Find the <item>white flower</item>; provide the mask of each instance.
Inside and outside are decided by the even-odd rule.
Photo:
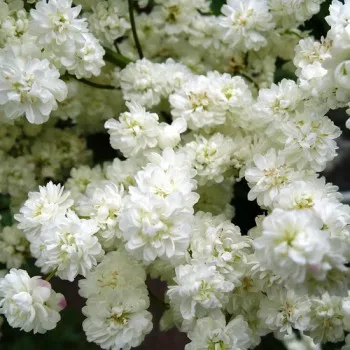
[[[308,37],[299,41],[298,45],[296,46],[294,59],[293,61],[297,69],[296,73],[299,78],[310,80],[311,79],[325,76],[327,74],[327,70],[323,66],[323,62],[332,56],[330,51],[331,45],[331,41],[327,39],[320,41],[322,42],[315,41],[312,37]]]
[[[308,329],[310,329],[309,334],[314,340],[316,343],[337,342],[344,340],[343,314],[342,307],[342,298],[338,296],[332,296],[326,293],[319,297],[315,297],[311,299],[311,318]]]
[[[173,148],[180,143],[181,139],[181,133],[185,132],[187,129],[187,123],[185,119],[183,118],[178,118],[173,121],[172,124],[162,123],[158,126],[160,127],[158,138],[158,146],[162,149],[169,147],[169,148]]]
[[[347,0],[343,3],[339,1],[333,0],[329,8],[330,15],[326,17],[326,20],[331,27],[330,31],[328,33],[328,37],[333,40],[335,45],[345,48],[349,48],[350,46],[349,24],[350,12],[350,4]]]
[[[113,45],[115,40],[125,35],[126,33],[131,27],[128,16],[128,6],[126,1],[121,1],[117,3],[112,0],[97,1],[94,7],[92,13],[87,13],[87,17],[91,30],[96,36],[103,44],[108,46]]]
[[[327,162],[335,158],[336,154],[337,146],[335,139],[339,137],[341,133],[340,129],[326,116],[322,117],[304,115],[297,119],[299,120],[289,122],[282,127],[287,139],[282,153],[290,163],[295,165],[299,170],[309,166],[316,171],[323,171]]]
[[[88,33],[86,19],[81,19],[77,18],[81,10],[81,5],[72,8],[72,0],[42,0],[36,4],[36,8],[30,11],[32,19],[29,25],[29,33],[35,37],[37,41],[37,45],[41,48],[43,52],[58,68],[65,67],[70,73],[75,74],[77,78],[87,77],[88,79],[92,75],[99,75],[101,67],[104,65],[103,57],[105,52],[99,42],[92,34]]]
[[[225,280],[223,276],[219,273],[214,265],[207,264],[203,262],[192,261],[192,263],[187,265],[181,265],[175,268],[176,277],[174,277],[175,285],[169,286],[168,294],[171,304],[175,304],[179,306],[182,317],[186,320],[190,320],[197,316],[202,318],[211,309],[223,308],[228,301],[229,292],[233,291],[234,285],[230,282]]]
[[[24,114],[30,123],[39,124],[47,121],[50,115],[51,111],[57,109],[57,101],[63,101],[67,95],[67,88],[65,83],[59,79],[60,75],[58,71],[50,65],[49,61],[45,59],[41,60],[36,58],[26,57],[19,53],[15,47],[10,47],[0,50],[0,105],[3,106],[6,118],[11,120],[19,117]]]
[[[87,32],[87,24],[85,19],[79,19],[77,18],[81,10],[81,6],[72,7],[72,0],[41,0],[36,4],[36,8],[31,10],[30,13],[32,19],[29,26],[30,33],[37,38],[39,44],[43,44],[48,45],[52,44],[61,45],[74,45],[76,41],[81,40],[82,33]]]
[[[29,243],[25,238],[23,232],[14,226],[8,226],[3,228],[2,232],[0,234],[0,262],[6,265],[7,268],[19,268],[23,263],[25,259],[28,252]]]
[[[288,289],[277,287],[267,291],[267,296],[260,300],[260,307],[258,312],[258,316],[266,325],[271,331],[277,331],[283,335],[288,334],[289,335],[293,333],[293,329],[298,329],[299,331],[303,331],[307,329],[310,319],[309,313],[310,309],[310,302],[305,295],[299,295],[292,289]]]
[[[256,253],[262,265],[273,271],[284,279],[293,282],[299,283],[305,280],[307,272],[314,274],[317,279],[324,279],[324,275],[330,268],[329,263],[323,260],[326,255],[330,252],[329,233],[322,229],[322,221],[314,214],[309,210],[286,211],[279,209],[275,209],[271,214],[264,219],[263,226],[262,235],[254,240],[253,244],[256,249]]]
[[[77,205],[77,213],[83,217],[89,217],[97,222],[100,229],[99,233],[102,237],[103,245],[107,247],[113,246],[116,238],[121,238],[121,233],[119,229],[119,216],[123,206],[123,202],[124,192],[123,188],[107,182],[100,185],[88,185],[85,195],[80,198]]]
[[[154,261],[158,256],[167,259],[172,259],[184,256],[186,252],[189,242],[192,228],[193,216],[189,210],[183,209],[181,196],[175,193],[164,199],[150,198],[149,196],[135,192],[125,205],[123,212],[121,213],[119,225],[126,243],[126,248],[131,254],[147,263]]]
[[[75,199],[85,192],[86,189],[89,184],[101,181],[105,178],[103,178],[102,170],[100,166],[96,166],[93,168],[84,165],[77,168],[72,168],[70,175],[70,178],[66,181],[65,186],[71,192],[71,196]]]
[[[250,50],[258,50],[267,44],[265,33],[274,27],[271,14],[268,12],[267,0],[228,0],[221,10],[223,15],[219,20],[220,25],[227,29],[224,38],[227,41],[235,48],[245,51]]]
[[[196,189],[197,184],[195,180],[193,179],[196,173],[189,165],[188,160],[180,153],[175,153],[171,148],[166,148],[161,155],[155,153],[149,154],[149,160],[153,161],[142,168],[136,175],[135,178],[137,189],[130,187],[129,192],[137,196],[139,192],[149,196],[153,195],[157,199],[167,199],[170,197],[177,197],[174,203],[168,202],[173,206],[176,202],[178,206],[180,202],[183,209],[187,208],[192,212],[192,207],[198,200],[198,195],[192,191]],[[165,163],[170,160],[172,164],[167,164]]]
[[[74,55],[74,59],[62,59],[62,64],[67,68],[68,72],[75,75],[78,79],[83,78],[90,78],[93,74],[93,76],[97,76],[101,74],[101,69],[105,64],[103,58],[105,51],[98,41],[94,36],[89,33],[84,33],[82,43],[78,46]]]
[[[288,166],[285,157],[279,153],[277,153],[275,149],[270,149],[265,155],[257,154],[253,155],[253,165],[247,167],[244,175],[251,189],[248,195],[248,199],[251,200],[257,199],[258,205],[270,206],[282,187],[283,187],[294,180],[302,177],[302,174],[298,173],[292,168]]]
[[[158,114],[146,112],[145,108],[144,108],[136,102],[129,102],[127,105],[130,112],[125,112],[120,115],[119,121],[112,119],[108,120],[105,124],[105,128],[109,129],[110,136],[110,141],[113,148],[121,150],[126,157],[133,156],[145,149],[155,147],[157,144],[157,137],[159,132],[158,123]]]
[[[251,332],[247,323],[241,315],[233,319],[227,324],[226,323],[224,315],[222,314],[217,318],[207,317],[199,319],[192,331],[188,332],[188,336],[192,342],[185,346],[185,350],[213,349],[214,350],[218,349],[245,350],[249,348],[251,344]]]
[[[278,207],[286,210],[314,208],[315,205],[325,203],[322,201],[326,199],[333,200],[341,200],[341,195],[337,191],[338,187],[325,182],[325,178],[311,178],[306,181],[302,180],[297,180],[287,185],[283,188],[275,199],[274,203],[274,207]]]
[[[90,298],[91,296],[100,294],[105,292],[108,290],[119,290],[123,289],[128,293],[130,287],[140,288],[145,286],[146,273],[143,267],[133,258],[124,251],[119,250],[106,254],[101,263],[100,263],[87,274],[86,279],[79,280],[79,294],[85,298]]]
[[[254,106],[254,111],[255,113],[254,120],[258,120],[260,124],[265,124],[269,123],[269,126],[267,130],[268,135],[273,135],[281,128],[281,124],[290,118],[294,116],[300,106],[302,99],[302,92],[299,86],[294,81],[283,79],[278,85],[272,84],[270,88],[259,90],[259,94],[257,102]]]
[[[42,279],[38,276],[30,278],[27,272],[23,270],[12,269],[4,278],[0,278],[0,312],[4,315],[11,326],[15,328],[19,328],[27,332],[33,331],[35,333],[44,333],[55,328],[57,323],[60,319],[59,312],[67,305],[63,295],[52,290],[50,283]]]
[[[177,118],[181,117],[186,119],[190,129],[196,130],[203,127],[216,125],[225,123],[225,117],[226,119],[225,108],[221,102],[224,97],[214,80],[204,76],[194,76],[178,88],[174,93],[170,95],[169,100],[172,108],[171,112],[174,117]]]
[[[120,72],[120,82],[123,93],[124,99],[128,101],[135,101],[142,106],[151,107],[160,103],[162,92],[162,87],[159,83],[164,77],[160,75],[159,67],[151,62],[144,58],[133,63],[128,64],[127,67]]]
[[[311,0],[313,1],[305,0],[269,0],[269,7],[275,21],[281,26],[288,28],[304,22],[312,16],[320,11],[320,4],[325,0]]]
[[[45,186],[39,186],[39,192],[29,192],[28,198],[20,210],[20,213],[15,215],[15,219],[19,222],[18,227],[24,230],[28,238],[32,238],[36,234],[38,234],[43,227],[60,222],[68,209],[72,206],[73,200],[69,198],[70,192],[64,192],[64,188],[60,185],[54,185],[51,181]]]
[[[107,349],[120,350],[118,349],[128,350],[141,344],[145,337],[152,329],[152,316],[150,312],[146,311],[149,305],[149,300],[147,295],[144,290],[138,289],[118,290],[93,297],[88,299],[87,304],[83,309],[83,313],[88,318],[83,321],[83,328],[89,342],[94,342],[99,345],[102,349]]]
[[[234,141],[233,138],[225,136],[220,133],[216,133],[208,138],[202,135],[195,135],[195,141],[189,142],[184,146],[183,151],[188,154],[189,159],[191,159],[194,168],[197,172],[198,184],[203,185],[213,183],[220,183],[224,181],[225,177],[229,178],[232,174],[234,165],[236,165],[236,159],[234,158],[234,154],[237,149],[237,146]]]
[[[98,239],[95,235],[98,231],[98,227],[95,221],[80,219],[73,211],[68,211],[67,216],[61,219],[61,221],[54,226],[49,226],[43,228],[39,238],[34,241],[31,246],[32,255],[37,258],[36,265],[42,268],[42,271],[46,273],[57,268],[56,275],[63,279],[71,281],[79,274],[85,276],[104,254]]]
[[[116,157],[111,164],[107,166],[105,171],[107,179],[111,181],[117,185],[122,185],[126,190],[130,186],[135,185],[135,176],[143,163],[133,157],[123,161]]]
[[[192,258],[210,263],[216,266],[218,271],[226,277],[230,281],[236,284],[243,273],[234,264],[244,259],[244,255],[250,252],[251,244],[250,238],[246,236],[241,236],[240,229],[229,221],[222,215],[214,216],[209,213],[198,212],[195,216],[195,224],[191,241],[190,248]]]

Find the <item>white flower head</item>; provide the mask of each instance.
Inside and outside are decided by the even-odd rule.
[[[110,252],[103,258],[102,262],[93,269],[87,274],[86,279],[79,280],[79,294],[85,298],[89,298],[94,295],[105,293],[107,291],[119,290],[123,289],[127,291],[132,286],[136,288],[145,286],[146,273],[141,264],[128,254],[125,252],[120,250],[118,251]]]
[[[266,45],[267,44],[266,33],[275,26],[268,8],[267,0],[228,0],[221,10],[223,15],[220,19],[220,25],[227,29],[223,39],[231,43],[235,47],[244,51],[251,50],[257,50]]]
[[[251,200],[257,199],[258,205],[270,206],[276,196],[284,186],[296,179],[302,177],[301,173],[296,172],[293,168],[289,167],[285,157],[279,153],[274,149],[270,149],[265,155],[255,154],[253,158],[254,163],[245,170],[245,177],[251,189],[248,195],[248,199]]]
[[[307,210],[285,211],[281,209],[275,209],[271,214],[264,219],[263,224],[262,235],[254,240],[253,244],[256,249],[256,253],[261,263],[284,279],[293,282],[299,283],[305,280],[307,272],[314,273],[316,278],[323,279],[325,274],[330,268],[329,264],[323,260],[330,251],[329,232],[322,230],[322,221],[312,212]]]
[[[228,294],[233,290],[234,286],[231,282],[225,280],[223,276],[219,273],[214,265],[207,264],[203,262],[192,261],[192,263],[187,265],[181,265],[175,268],[176,277],[174,279],[175,284],[169,287],[168,294],[171,304],[175,304],[179,306],[181,315],[185,320],[189,320],[193,319],[197,316],[201,317],[205,316],[207,312],[213,309],[219,309],[225,306],[228,301]]]
[[[12,269],[4,278],[0,278],[0,313],[4,315],[11,326],[15,328],[19,328],[27,332],[33,331],[35,333],[44,333],[55,328],[57,323],[60,319],[59,311],[66,307],[65,297],[61,294],[53,291],[49,282],[43,280],[38,276],[30,278],[27,272],[23,270]]]
[[[72,211],[68,211],[66,217],[62,218],[60,223],[54,226],[43,228],[39,239],[35,240],[31,246],[32,255],[37,258],[36,265],[42,268],[42,271],[46,273],[57,268],[56,275],[63,279],[71,281],[79,274],[85,276],[97,262],[105,255],[96,235],[99,229],[96,222],[92,220],[81,219]]]
[[[111,183],[106,182],[99,185],[89,185],[84,196],[79,199],[77,207],[77,212],[83,217],[88,217],[95,220],[99,226],[100,229],[99,234],[102,238],[104,246],[109,247],[113,245],[116,238],[121,238],[121,233],[119,229],[119,214],[123,207],[123,203],[124,191],[123,187],[119,187]]]
[[[127,290],[117,290],[109,293],[105,293],[100,296],[96,296],[88,299],[87,304],[83,309],[83,313],[88,318],[83,321],[83,328],[89,342],[94,342],[101,346],[103,349],[128,350],[141,344],[145,337],[152,329],[152,314],[146,310],[149,305],[149,300],[147,294],[143,289],[136,288]]]
[[[151,198],[143,194],[137,194],[135,193],[126,204],[120,218],[120,226],[127,250],[133,255],[146,263],[151,263],[158,257],[169,259],[183,257],[186,253],[190,238],[193,221],[193,214],[188,210],[182,208],[182,197],[176,193],[164,199]]]
[[[57,101],[63,101],[67,95],[67,88],[65,83],[59,79],[60,75],[57,69],[51,66],[48,60],[23,56],[15,47],[7,47],[4,49],[0,50],[0,104],[4,107],[5,118],[12,120],[24,115],[30,123],[39,124],[46,122],[49,118],[51,111],[57,109]]]
[[[31,10],[30,14],[32,19],[29,26],[30,33],[37,38],[38,42],[45,45],[54,44],[58,45],[67,44],[72,44],[81,38],[83,32],[87,32],[87,24],[85,19],[79,19],[77,18],[81,10],[81,5],[72,8],[72,0],[41,0],[36,4],[36,8]]]
[[[125,112],[120,115],[119,121],[112,119],[108,120],[105,125],[111,135],[110,140],[112,147],[121,151],[126,157],[133,156],[142,151],[148,148],[154,148],[157,144],[157,137],[159,132],[158,123],[158,114],[146,112],[145,108],[140,105],[136,102],[129,102],[127,105],[130,112]]]
[[[15,219],[19,222],[18,227],[24,230],[29,239],[40,232],[41,229],[49,225],[59,223],[65,215],[67,210],[72,206],[73,202],[68,191],[64,191],[64,187],[60,185],[56,185],[50,182],[45,186],[39,186],[39,192],[30,192],[26,201],[20,210],[20,213],[15,215]]]
[[[210,349],[226,349],[245,350],[249,348],[251,344],[251,332],[247,323],[241,315],[233,319],[227,324],[226,323],[224,315],[222,314],[218,318],[208,317],[202,318],[197,321],[194,329],[187,334],[192,342],[185,346],[185,350]]]

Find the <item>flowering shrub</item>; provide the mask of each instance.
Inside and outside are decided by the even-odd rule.
[[[164,331],[176,327],[189,338],[185,350],[244,350],[256,348],[267,335],[272,335],[290,349],[321,349],[322,344],[336,343],[339,349],[350,350],[350,304],[349,281],[350,245],[350,207],[344,204],[337,187],[327,182],[321,173],[337,155],[337,139],[342,132],[325,113],[343,107],[350,115],[350,0],[331,2],[326,20],[330,29],[324,38],[314,39],[304,23],[320,11],[322,0],[227,0],[224,4],[202,0],[30,0],[0,0],[0,191],[8,202],[5,206],[0,237],[0,262],[4,268],[0,282],[0,312],[10,326],[26,332],[41,333],[54,329],[64,313],[66,298],[51,287],[52,277],[74,282],[85,302],[82,326],[88,341],[104,349],[129,349],[139,346],[155,326]],[[261,207],[255,226],[247,231],[235,225],[234,187],[245,181],[250,188],[246,198]],[[149,307],[154,296],[148,287],[150,279],[159,279],[166,284],[163,315],[158,325],[154,325]],[[96,157],[89,147],[95,134],[108,136],[112,150],[101,143],[103,157]],[[275,80],[280,64],[292,79]]]

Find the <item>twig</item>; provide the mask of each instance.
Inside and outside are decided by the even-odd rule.
[[[130,63],[134,61],[130,59],[129,58],[122,55],[117,52],[111,50],[105,47],[104,46],[105,54],[104,59],[109,62],[121,68],[124,68]]]
[[[51,272],[45,279],[45,281],[49,282],[55,275],[58,269],[58,267],[57,267],[52,271]]]
[[[135,43],[140,59],[141,59],[144,57],[142,49],[137,33],[134,15],[133,2],[133,0],[128,0],[129,10],[130,21],[132,29],[132,31]]]

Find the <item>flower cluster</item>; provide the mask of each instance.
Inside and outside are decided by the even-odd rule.
[[[55,327],[65,304],[63,296],[53,291],[48,281],[54,276],[70,281],[79,280],[79,294],[85,299],[83,328],[87,339],[105,349],[128,349],[139,346],[153,327],[147,277],[160,279],[168,286],[164,296],[165,309],[159,325],[163,331],[175,326],[189,337],[185,350],[219,349],[248,350],[259,345],[263,337],[271,333],[290,349],[318,349],[322,344],[346,342],[342,350],[350,349],[350,291],[349,287],[350,239],[350,207],[343,203],[338,187],[326,181],[322,173],[336,157],[341,130],[326,114],[332,109],[347,108],[350,116],[350,0],[332,2],[326,20],[331,29],[317,41],[302,25],[320,10],[322,0],[227,0],[219,13],[214,13],[208,0],[157,0],[153,1],[73,0],[0,1],[0,192],[9,201],[7,214],[15,219],[10,223],[1,223],[0,242],[0,263],[11,269],[0,281],[0,311],[12,327],[42,333]],[[235,212],[242,213],[241,197],[234,195],[241,182],[246,184],[246,198],[261,207],[253,228],[239,227]],[[19,269],[29,256],[34,258],[36,267],[49,276],[44,280]],[[281,63],[296,79],[278,79],[275,73]]]

